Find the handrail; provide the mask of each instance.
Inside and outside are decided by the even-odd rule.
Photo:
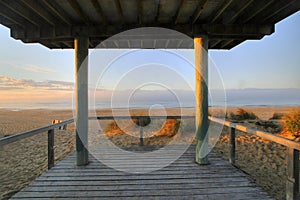
[[[75,119],[72,118],[59,123],[53,124],[46,126],[27,131],[12,135],[5,137],[0,139],[0,147],[32,136],[48,131],[48,169],[52,168],[54,165],[54,129],[75,122]],[[92,120],[105,120],[126,119],[141,119],[148,116],[93,116],[95,117],[90,117],[87,119]],[[194,116],[151,116],[151,119],[162,119],[160,118],[173,119],[194,118]],[[140,127],[140,145],[143,146],[143,129],[144,128]]]
[[[213,117],[209,117],[209,121],[210,119],[213,123],[214,122],[224,125],[228,127],[234,128],[237,130],[254,135],[255,135],[268,140],[282,145],[287,147],[295,149],[300,150],[300,143],[289,139],[266,132],[257,130],[255,128],[251,128],[241,125],[230,122],[220,119]]]
[[[75,119],[69,119],[59,123],[53,124],[46,126],[31,130],[23,132],[9,136],[5,137],[0,139],[0,146],[3,146],[20,140],[36,135],[43,132],[49,131],[49,130],[57,128],[61,126],[69,124],[75,121],[73,120]]]
[[[21,140],[38,134],[44,132],[69,124],[74,122],[74,119],[72,118],[59,123],[49,125],[35,129],[23,132],[5,137],[0,139],[0,146],[2,146]],[[89,120],[105,120],[124,119],[139,119],[148,116],[96,116],[94,117],[89,117]],[[151,119],[159,119],[163,118],[170,119],[181,119],[194,118],[194,116],[151,116]]]
[[[93,117],[89,117],[89,119],[96,119],[97,117],[97,120],[106,120],[123,119],[138,119],[146,117],[149,117],[145,115],[136,116],[134,115],[132,116],[101,116]],[[152,120],[153,119],[163,119],[161,118],[170,119],[186,119],[195,118],[195,116],[183,116],[171,115],[165,116],[159,115],[157,116],[150,116]]]
[[[299,196],[299,157],[300,143],[295,141],[290,140],[286,138],[274,135],[270,133],[262,131],[259,131],[255,129],[240,125],[236,124],[220,119],[212,117],[209,117],[209,120],[226,126],[230,128],[229,131],[230,141],[229,146],[230,150],[229,161],[232,165],[235,165],[235,131],[238,130],[247,133],[255,135],[273,142],[283,145],[287,147],[287,156],[286,160],[287,168],[286,193],[286,200],[297,200]]]

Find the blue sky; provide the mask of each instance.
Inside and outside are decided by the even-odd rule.
[[[210,56],[211,88],[220,88],[220,80],[223,80],[225,89],[266,88],[300,88],[300,12],[298,12],[275,25],[275,34],[265,37],[261,40],[247,41],[230,50],[210,50],[209,55]],[[17,90],[22,90],[23,94],[26,93],[24,89],[39,90],[43,89],[64,91],[71,90],[71,86],[74,81],[74,50],[51,50],[38,44],[25,44],[10,37],[9,29],[0,25],[0,92],[2,97],[10,92],[17,97]],[[194,88],[193,50],[176,50],[169,52],[154,50],[125,51],[123,50],[102,50],[94,51],[90,50],[92,67],[90,76],[90,80],[101,89],[116,89],[117,82],[123,79],[124,73],[139,65],[154,63],[158,63],[170,67],[165,71],[159,71],[157,66],[153,66],[151,71],[146,74],[140,73],[135,73],[126,81],[119,84],[117,89],[132,89],[140,81],[145,79],[142,77],[150,76],[159,79],[162,74],[166,80],[165,84],[172,89],[182,89],[189,90]],[[99,79],[103,67],[110,65],[110,69]],[[162,89],[163,86],[156,86],[151,89]],[[180,54],[181,60],[172,54]],[[121,56],[117,61],[113,60],[120,55]],[[124,52],[130,56],[124,57]],[[35,95],[40,96],[41,92]],[[178,75],[179,78],[173,79]]]
[[[300,12],[299,12],[276,24],[275,33],[270,36],[266,36],[261,40],[247,41],[230,50],[211,50],[209,55],[220,71],[226,88],[300,88],[300,81],[298,77],[300,73]],[[6,27],[0,26],[0,75],[16,79],[32,79],[36,81],[52,80],[73,82],[74,78],[74,63],[73,50],[50,50],[38,44],[25,44],[19,41],[12,39],[9,35],[9,31]],[[111,58],[121,53],[106,53],[102,60]],[[193,79],[194,73],[191,71],[189,78]],[[194,53],[190,52],[191,56]]]

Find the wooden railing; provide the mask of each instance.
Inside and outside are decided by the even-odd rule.
[[[235,141],[235,134],[236,130],[255,135],[265,139],[287,147],[288,151],[287,158],[287,174],[288,176],[286,186],[286,200],[294,200],[298,199],[299,195],[299,159],[300,143],[278,136],[273,135],[273,134],[246,127],[241,125],[236,124],[213,117],[209,117],[210,121],[229,127],[229,131],[230,141],[229,146],[230,150],[229,161],[232,165],[235,165],[235,155],[236,150]],[[74,119],[69,119],[59,123],[46,126],[32,130],[13,135],[6,137],[0,139],[0,147],[21,140],[44,132],[48,132],[48,169],[54,166],[54,129],[74,122]],[[137,119],[141,120],[147,116],[98,116],[96,117],[89,117],[89,120],[96,120]],[[151,119],[185,119],[194,118],[194,116],[151,116]],[[140,145],[143,145],[143,131],[141,127],[140,132]]]
[[[48,132],[48,169],[52,168],[54,165],[54,129],[74,122],[74,119],[69,119],[62,122],[46,126],[42,127],[32,130],[20,133],[2,138],[0,140],[0,147],[11,143],[16,142],[29,137],[45,132]]]
[[[74,119],[69,119],[62,122],[46,126],[31,130],[20,133],[5,137],[0,139],[0,147],[11,143],[16,142],[29,137],[45,132],[48,132],[48,169],[52,168],[54,165],[54,140],[55,128],[58,128],[69,124],[74,122]],[[141,120],[147,116],[98,116],[96,117],[89,117],[89,120],[113,120],[120,119],[118,120],[125,119],[137,119]],[[151,119],[160,119],[164,118],[169,119],[179,119],[190,118],[194,118],[194,116],[151,116]],[[140,127],[140,143],[141,147],[144,143],[143,142],[143,129],[144,128]]]
[[[287,155],[286,159],[287,165],[287,171],[286,194],[286,200],[299,200],[299,160],[300,142],[293,141],[283,137],[277,136],[268,132],[260,131],[240,125],[212,117],[208,117],[211,121],[229,127],[229,138],[230,136],[229,145],[229,162],[233,165],[235,165],[235,159],[236,145],[235,147],[236,130],[246,133],[251,134],[287,147]]]

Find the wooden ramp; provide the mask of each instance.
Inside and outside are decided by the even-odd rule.
[[[13,196],[12,199],[27,199],[31,198],[42,199],[51,199],[55,198],[60,199],[109,199],[113,198],[124,199],[218,199],[222,200],[227,199],[233,200],[234,199],[272,199],[260,188],[244,174],[214,153],[209,154],[211,165],[201,166],[194,163],[194,157],[195,147],[191,146],[181,157],[170,165],[159,170],[143,174],[136,174],[118,171],[108,167],[90,155],[90,163],[88,166],[80,167],[75,166],[75,153],[72,153],[50,170],[38,178],[29,186]],[[134,163],[134,158],[132,158],[133,167],[137,167]],[[109,151],[103,151],[104,154],[109,154]],[[122,163],[122,159],[117,162]]]

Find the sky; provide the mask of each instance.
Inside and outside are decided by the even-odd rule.
[[[210,89],[229,89],[266,88],[270,89],[279,88],[300,88],[300,12],[298,12],[276,24],[275,33],[260,40],[247,41],[229,50],[209,50]],[[62,101],[70,101],[73,92],[74,72],[74,50],[51,50],[39,44],[25,44],[10,37],[9,29],[1,25],[0,27],[0,108],[12,102],[20,103],[33,101],[45,102],[54,101],[58,99]],[[171,51],[157,50],[90,50],[90,87],[102,92],[106,90],[108,95],[113,90],[167,90],[171,92],[175,90],[193,90],[195,82],[193,65],[194,61],[194,50],[175,50]]]

